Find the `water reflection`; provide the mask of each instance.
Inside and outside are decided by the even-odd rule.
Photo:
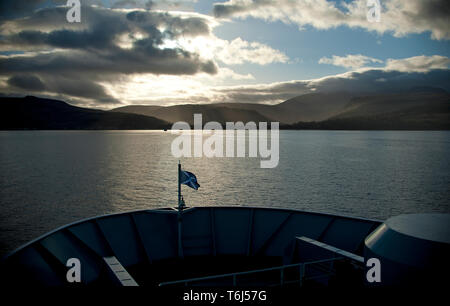
[[[280,159],[278,167],[271,169],[260,169],[260,158],[181,158],[183,168],[195,173],[202,187],[197,191],[184,187],[183,192],[187,206],[237,205],[281,207],[382,219],[402,213],[439,211],[450,212],[450,132],[376,132],[312,131],[280,131]],[[9,250],[45,232],[70,222],[95,215],[138,209],[177,206],[177,159],[171,155],[171,142],[177,135],[161,131],[24,131],[20,132],[0,132],[0,244],[1,252]]]

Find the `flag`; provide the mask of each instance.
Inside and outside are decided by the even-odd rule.
[[[180,183],[183,184],[184,184],[196,190],[200,187],[200,184],[198,184],[196,176],[192,173],[187,171],[181,170],[180,175]]]

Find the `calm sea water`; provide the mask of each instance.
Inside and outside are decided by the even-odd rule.
[[[404,213],[431,212],[450,212],[450,131],[280,131],[280,159],[278,167],[271,169],[260,169],[259,158],[182,158],[183,167],[197,175],[201,188],[197,191],[184,187],[183,192],[188,206],[229,205],[279,207],[381,219]],[[177,159],[172,156],[170,147],[175,135],[161,131],[16,131],[12,132],[0,132],[0,253],[3,254],[40,235],[59,226],[87,217],[130,210],[175,206],[177,199]]]

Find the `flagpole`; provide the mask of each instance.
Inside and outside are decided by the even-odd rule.
[[[178,167],[178,254],[179,258],[183,258],[182,237],[182,211],[181,190],[181,164],[179,160]]]
[[[181,208],[181,164],[179,160],[178,167],[178,209],[180,212]]]

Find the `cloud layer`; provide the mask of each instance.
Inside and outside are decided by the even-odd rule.
[[[417,56],[403,59],[388,59],[384,67],[366,67],[343,73],[310,80],[296,80],[263,84],[238,85],[234,86],[204,86],[213,79],[205,79],[198,83],[192,80],[182,82],[178,79],[176,83],[170,83],[171,79],[166,79],[167,83],[181,87],[171,89],[174,96],[137,98],[131,104],[148,104],[161,105],[197,103],[216,103],[220,102],[231,103],[259,103],[272,104],[279,103],[299,95],[316,92],[330,93],[335,92],[347,92],[353,94],[407,92],[416,87],[435,87],[444,89],[450,92],[450,58],[441,56]],[[164,91],[165,89],[157,86],[156,90]]]
[[[8,84],[26,90],[30,89],[27,83],[42,84],[39,88],[65,95],[92,99],[113,103],[115,99],[105,92],[99,81],[120,79],[121,75],[140,73],[183,75],[192,75],[200,72],[216,74],[218,70],[217,65],[211,60],[201,59],[198,55],[177,47],[171,48],[162,47],[165,40],[175,39],[180,36],[188,37],[209,34],[210,30],[207,20],[195,16],[183,17],[149,11],[117,11],[95,7],[83,7],[84,23],[72,26],[65,21],[66,7],[55,7],[38,11],[30,17],[6,22],[3,28],[3,37],[0,46],[3,50],[35,50],[46,51],[0,57],[1,75],[11,76]],[[129,40],[129,46],[124,47],[119,46],[121,36]],[[29,76],[25,83],[26,75],[33,75],[34,83]]]
[[[368,8],[366,0],[355,0],[348,2],[335,2],[324,0],[304,0],[300,1],[284,0],[230,0],[230,1],[214,4],[214,16],[222,18],[236,17],[240,18],[253,17],[271,21],[279,21],[289,24],[295,24],[302,28],[306,26],[311,26],[318,29],[328,29],[343,26],[354,28],[360,28],[377,32],[382,34],[388,32],[398,37],[413,33],[430,32],[433,39],[450,39],[450,3],[446,0],[381,0],[381,22],[368,22],[367,17]]]
[[[362,68],[344,73],[311,80],[298,80],[268,84],[237,86],[217,89],[215,99],[224,102],[244,102],[267,103],[278,103],[290,98],[300,95],[313,92],[348,92],[353,94],[376,93],[399,92],[407,91],[414,87],[438,87],[450,92],[450,58],[443,56],[418,56],[414,57],[401,59],[388,59],[385,66],[380,68]]]
[[[133,9],[129,10],[89,6],[82,7],[83,19],[81,23],[67,23],[66,18],[67,8],[63,6],[39,9],[22,18],[5,18],[0,24],[0,51],[9,51],[13,54],[0,56],[0,86],[14,92],[43,92],[60,96],[84,100],[89,99],[93,102],[117,103],[121,102],[105,89],[104,82],[122,82],[136,74],[170,75],[181,76],[203,74],[215,75],[219,73],[232,79],[251,79],[252,75],[242,75],[218,66],[217,61],[228,64],[242,64],[248,62],[264,65],[270,63],[287,61],[287,57],[282,53],[261,43],[246,41],[238,38],[230,42],[219,39],[213,35],[211,30],[216,24],[211,17],[195,13],[173,13],[158,11]],[[134,3],[128,2],[116,2],[116,6],[122,7]],[[199,44],[201,40],[209,44]]]
[[[357,55],[353,55],[339,56],[333,55],[331,58],[323,57],[319,60],[319,64],[329,64],[337,66],[341,66],[346,68],[355,69],[365,66],[370,63],[381,63],[384,61],[377,59],[359,54]]]
[[[402,59],[394,58],[382,60],[361,54],[334,55],[320,58],[318,63],[345,67],[347,72],[315,79],[258,84],[251,72],[238,73],[239,67],[248,64],[264,66],[276,63],[290,64],[290,59],[285,53],[265,44],[236,37],[229,40],[216,37],[213,30],[222,22],[222,17],[253,17],[324,29],[345,25],[383,33],[388,31],[398,36],[429,31],[435,39],[448,39],[447,4],[441,1],[383,1],[382,23],[370,23],[365,19],[366,1],[356,1],[337,4],[323,0],[287,1],[251,0],[234,0],[215,5],[214,12],[218,18],[193,12],[154,10],[155,3],[150,1],[115,1],[112,8],[97,6],[84,6],[82,23],[69,24],[66,20],[67,7],[59,6],[37,8],[43,1],[23,2],[22,10],[17,10],[10,0],[10,8],[0,14],[0,71],[0,91],[4,94],[32,94],[58,98],[82,105],[107,108],[121,104],[159,104],[230,102],[277,103],[301,94],[320,91],[324,92],[345,91],[358,93],[403,91],[415,86],[434,86],[450,90],[449,57],[440,55],[427,56],[421,55]],[[410,21],[419,15],[413,26]],[[414,9],[422,9],[419,14]]]

